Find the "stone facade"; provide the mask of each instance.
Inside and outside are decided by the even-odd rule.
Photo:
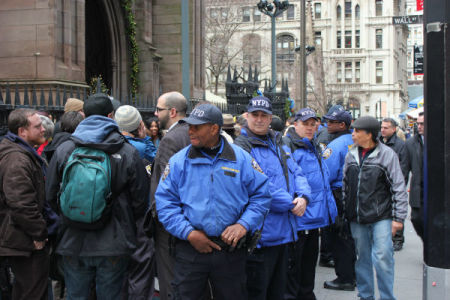
[[[47,85],[51,83],[74,86],[86,86],[90,77],[102,74],[106,83],[112,94],[119,98],[130,92],[130,48],[126,33],[127,23],[121,1],[111,0],[1,0],[0,8],[0,82],[17,82],[26,84]],[[154,99],[162,92],[173,90],[181,91],[181,1],[171,0],[134,0],[133,10],[137,26],[137,41],[139,48],[139,93]],[[203,47],[201,42],[203,5],[201,0],[189,0],[190,13],[191,85],[191,96],[202,97],[204,88],[203,77]]]

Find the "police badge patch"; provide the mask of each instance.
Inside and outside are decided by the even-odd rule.
[[[331,155],[332,153],[332,149],[330,148],[328,148],[324,150],[322,154],[322,156],[324,159],[328,159]]]
[[[168,163],[165,168],[164,172],[163,173],[162,180],[164,181],[166,179],[170,172],[170,164]]]
[[[258,163],[257,164],[256,159],[255,161],[253,158],[251,163],[253,168],[259,172],[263,174],[264,174]]]

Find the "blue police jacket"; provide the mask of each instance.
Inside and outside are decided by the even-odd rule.
[[[134,146],[138,151],[142,159],[145,159],[152,163],[156,155],[157,149],[153,143],[150,137],[148,136],[142,139],[140,138],[135,138],[128,136],[124,136],[130,144]]]
[[[305,213],[302,217],[296,217],[297,230],[307,230],[319,228],[326,226],[334,222],[337,212],[336,204],[330,188],[328,167],[324,163],[321,155],[319,146],[312,141],[306,138],[302,138],[296,133],[295,128],[290,128],[283,139],[285,151],[290,154],[294,160],[301,168],[306,178],[311,189],[311,195]]]
[[[243,134],[237,137],[234,143],[249,152],[259,165],[264,173],[269,177],[272,200],[269,213],[266,218],[264,224],[261,237],[257,247],[275,246],[291,242],[297,240],[297,233],[295,217],[290,210],[295,206],[292,203],[295,197],[303,197],[310,200],[310,189],[300,167],[282,149],[281,135],[269,129],[266,140],[254,135],[248,128],[243,128]]]
[[[238,223],[251,232],[261,227],[264,217],[268,212],[271,200],[268,178],[261,172],[259,167],[249,154],[221,138],[221,148],[216,156],[212,158],[196,148],[189,145],[171,157],[161,178],[155,194],[156,207],[159,219],[168,232],[180,239],[186,240],[192,230],[203,230],[207,236],[219,237],[228,226]]]
[[[330,176],[329,178],[330,184],[332,190],[342,188],[343,170],[346,155],[349,149],[349,146],[353,145],[353,141],[350,133],[346,133],[341,135],[340,135],[328,144],[326,148],[322,153],[323,158],[328,168]]]

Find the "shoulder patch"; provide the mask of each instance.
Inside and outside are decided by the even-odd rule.
[[[327,145],[324,143],[319,143],[320,148],[322,152],[326,150]]]
[[[152,172],[152,164],[149,164],[145,166],[145,168],[148,174],[151,176]]]
[[[251,163],[253,168],[259,172],[263,174],[264,174],[261,168],[257,162],[256,163],[256,159],[255,161],[253,158]]]
[[[327,148],[323,151],[322,156],[324,159],[328,159],[331,155],[332,154],[332,150],[331,148]]]
[[[170,164],[168,163],[165,168],[164,172],[163,173],[162,180],[164,181],[166,179],[170,172]]]
[[[353,148],[355,144],[350,144],[352,145],[348,145],[348,150],[352,149]]]

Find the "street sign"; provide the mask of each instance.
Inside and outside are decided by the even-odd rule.
[[[422,23],[423,17],[422,15],[412,15],[408,16],[401,16],[393,17],[393,24],[395,25],[414,24],[418,24]]]
[[[424,75],[423,58],[423,46],[414,46],[414,75]]]

